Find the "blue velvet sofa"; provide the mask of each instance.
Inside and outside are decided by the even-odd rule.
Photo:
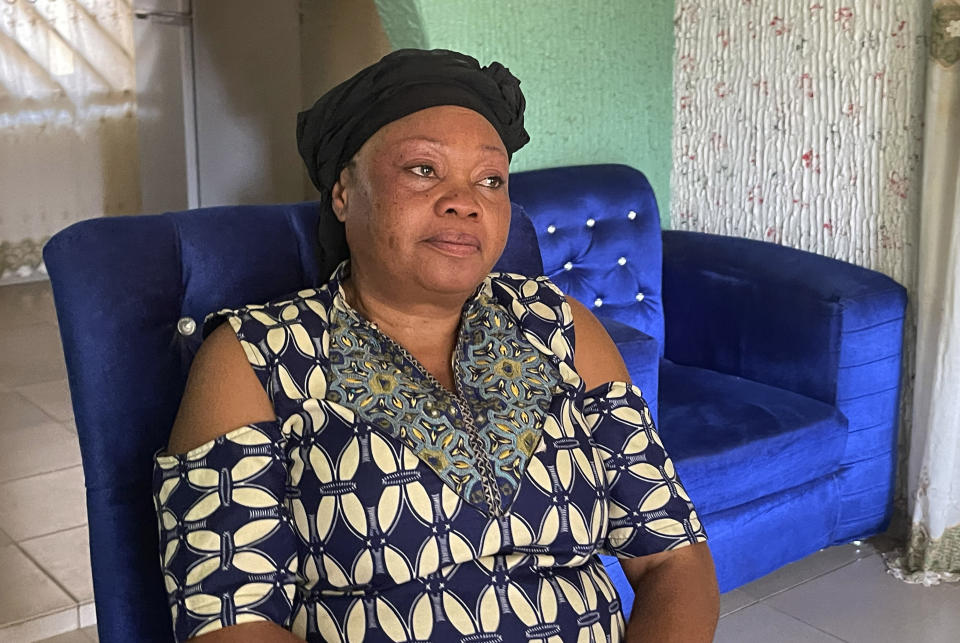
[[[906,304],[906,289],[885,275],[829,258],[763,242],[691,232],[660,230],[654,194],[642,173],[625,166],[602,165],[560,168],[523,173],[511,177],[511,199],[522,206],[535,225],[545,270],[563,290],[593,308],[621,349],[632,378],[655,404],[659,431],[707,530],[722,592],[732,589],[824,547],[863,538],[886,529],[891,514],[895,468],[902,334]],[[611,576],[619,575],[619,564],[607,561]],[[618,586],[625,595],[629,590],[623,578]]]
[[[619,346],[634,381],[645,391],[665,442],[708,530],[722,590],[728,590],[823,547],[883,531],[890,516],[905,290],[885,276],[838,261],[761,242],[661,229],[654,195],[642,173],[623,165],[565,167],[512,175],[514,218],[500,270],[551,275],[561,288],[593,308]],[[167,439],[207,312],[264,300],[318,284],[315,203],[227,207],[161,215],[94,219],[75,224],[54,236],[43,251],[55,298],[84,465],[98,628],[102,642],[170,640],[170,622],[158,563],[157,530],[150,492],[151,456]],[[632,594],[614,559],[607,563],[628,608]]]

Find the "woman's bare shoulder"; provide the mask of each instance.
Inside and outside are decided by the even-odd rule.
[[[585,389],[590,390],[608,382],[615,381],[629,382],[630,378],[625,364],[615,344],[601,323],[589,309],[573,297],[567,296],[566,299],[570,306],[573,319],[576,344],[574,358],[576,370],[584,382]]]
[[[242,347],[230,323],[222,323],[204,340],[191,366],[185,390],[171,434],[167,449],[168,453],[183,453],[239,427],[252,423],[275,420],[276,415],[267,394],[246,358]]]

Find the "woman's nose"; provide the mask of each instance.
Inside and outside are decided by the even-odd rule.
[[[466,217],[477,217],[480,213],[480,206],[472,191],[472,187],[458,183],[449,186],[437,202],[436,207],[439,214]]]

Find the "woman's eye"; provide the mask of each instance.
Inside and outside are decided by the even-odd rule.
[[[412,171],[419,176],[424,177],[429,177],[434,176],[435,172],[433,167],[428,165],[419,165],[413,167]]]
[[[486,187],[493,188],[497,188],[501,187],[505,183],[502,177],[494,175],[485,178],[480,182]]]

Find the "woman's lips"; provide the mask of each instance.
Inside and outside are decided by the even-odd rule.
[[[436,234],[426,239],[425,242],[441,252],[455,256],[462,257],[480,252],[480,242],[478,238],[472,234],[450,231]]]

